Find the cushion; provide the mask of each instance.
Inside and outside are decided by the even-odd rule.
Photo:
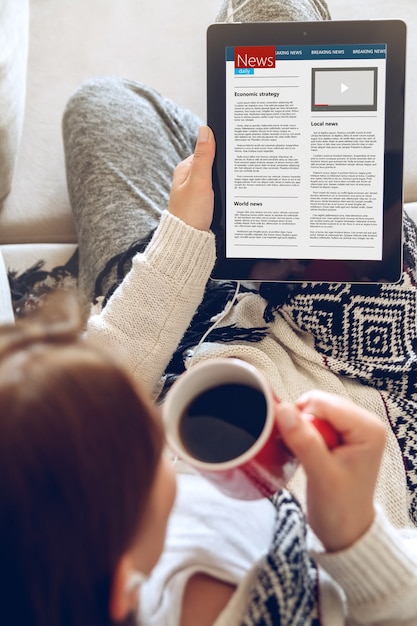
[[[26,63],[28,51],[28,29],[29,17],[28,0],[1,0],[0,5],[0,204],[10,191],[11,185],[23,123],[25,99],[26,71]]]

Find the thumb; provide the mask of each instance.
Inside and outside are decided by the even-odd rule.
[[[215,144],[214,135],[210,127],[206,126],[199,127],[194,153],[191,164],[190,178],[197,182],[200,180],[205,181],[211,181],[211,172],[215,154]]]
[[[276,416],[281,435],[284,442],[303,466],[306,472],[310,477],[318,472],[319,474],[323,474],[323,467],[331,457],[331,453],[328,448],[324,439],[316,427],[312,424],[310,420],[305,418],[297,407],[288,403],[282,403],[277,406]]]
[[[212,131],[207,125],[199,128],[194,154],[193,154],[178,165],[174,173],[168,210],[189,225],[200,230],[209,230],[212,221],[213,210],[212,168],[215,152],[215,139]]]
[[[207,126],[199,126],[194,152],[176,166],[173,176],[173,185],[175,189],[185,184],[190,185],[211,185],[212,177],[212,169],[215,153],[215,141],[213,131]]]

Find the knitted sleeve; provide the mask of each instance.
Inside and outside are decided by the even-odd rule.
[[[393,527],[383,512],[378,506],[374,523],[366,534],[348,549],[336,553],[312,552],[313,559],[342,587],[346,597],[348,613],[354,624],[371,626],[375,625],[415,626],[417,622],[417,530],[400,530]]]
[[[194,229],[166,211],[146,250],[134,258],[132,268],[100,314],[91,316],[87,328],[87,339],[92,343],[109,350],[120,358],[142,387],[153,392],[175,349],[188,326],[203,296],[204,290],[215,260],[214,234]]]

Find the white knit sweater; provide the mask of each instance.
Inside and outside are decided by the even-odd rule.
[[[160,379],[201,300],[215,259],[214,234],[195,230],[166,212],[146,252],[135,256],[132,269],[102,312],[91,316],[86,334],[89,341],[118,355],[142,387],[154,394],[157,390]],[[380,508],[373,527],[358,543],[342,553],[325,554],[320,550],[313,555],[322,569],[320,607],[322,625],[355,624],[417,625],[417,529],[411,525],[407,510],[406,481],[401,451],[392,430],[388,429],[388,440],[377,487],[377,498]],[[322,356],[315,349],[311,336],[301,332],[283,316],[277,316],[269,328],[269,334],[258,343],[203,343],[194,360],[233,355],[251,363],[262,371],[278,397],[291,401],[309,389],[319,388],[350,398],[378,415],[389,426],[383,401],[378,391],[351,379],[339,377],[327,369]],[[248,328],[265,326],[263,315],[265,303],[258,294],[244,293],[221,324],[235,324]],[[245,606],[245,595],[252,576],[252,571],[241,585],[216,626],[238,624]],[[305,479],[300,469],[290,486],[303,503]]]

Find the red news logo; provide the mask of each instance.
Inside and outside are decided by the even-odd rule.
[[[235,68],[275,68],[276,51],[275,46],[237,46],[234,51],[234,58]]]

